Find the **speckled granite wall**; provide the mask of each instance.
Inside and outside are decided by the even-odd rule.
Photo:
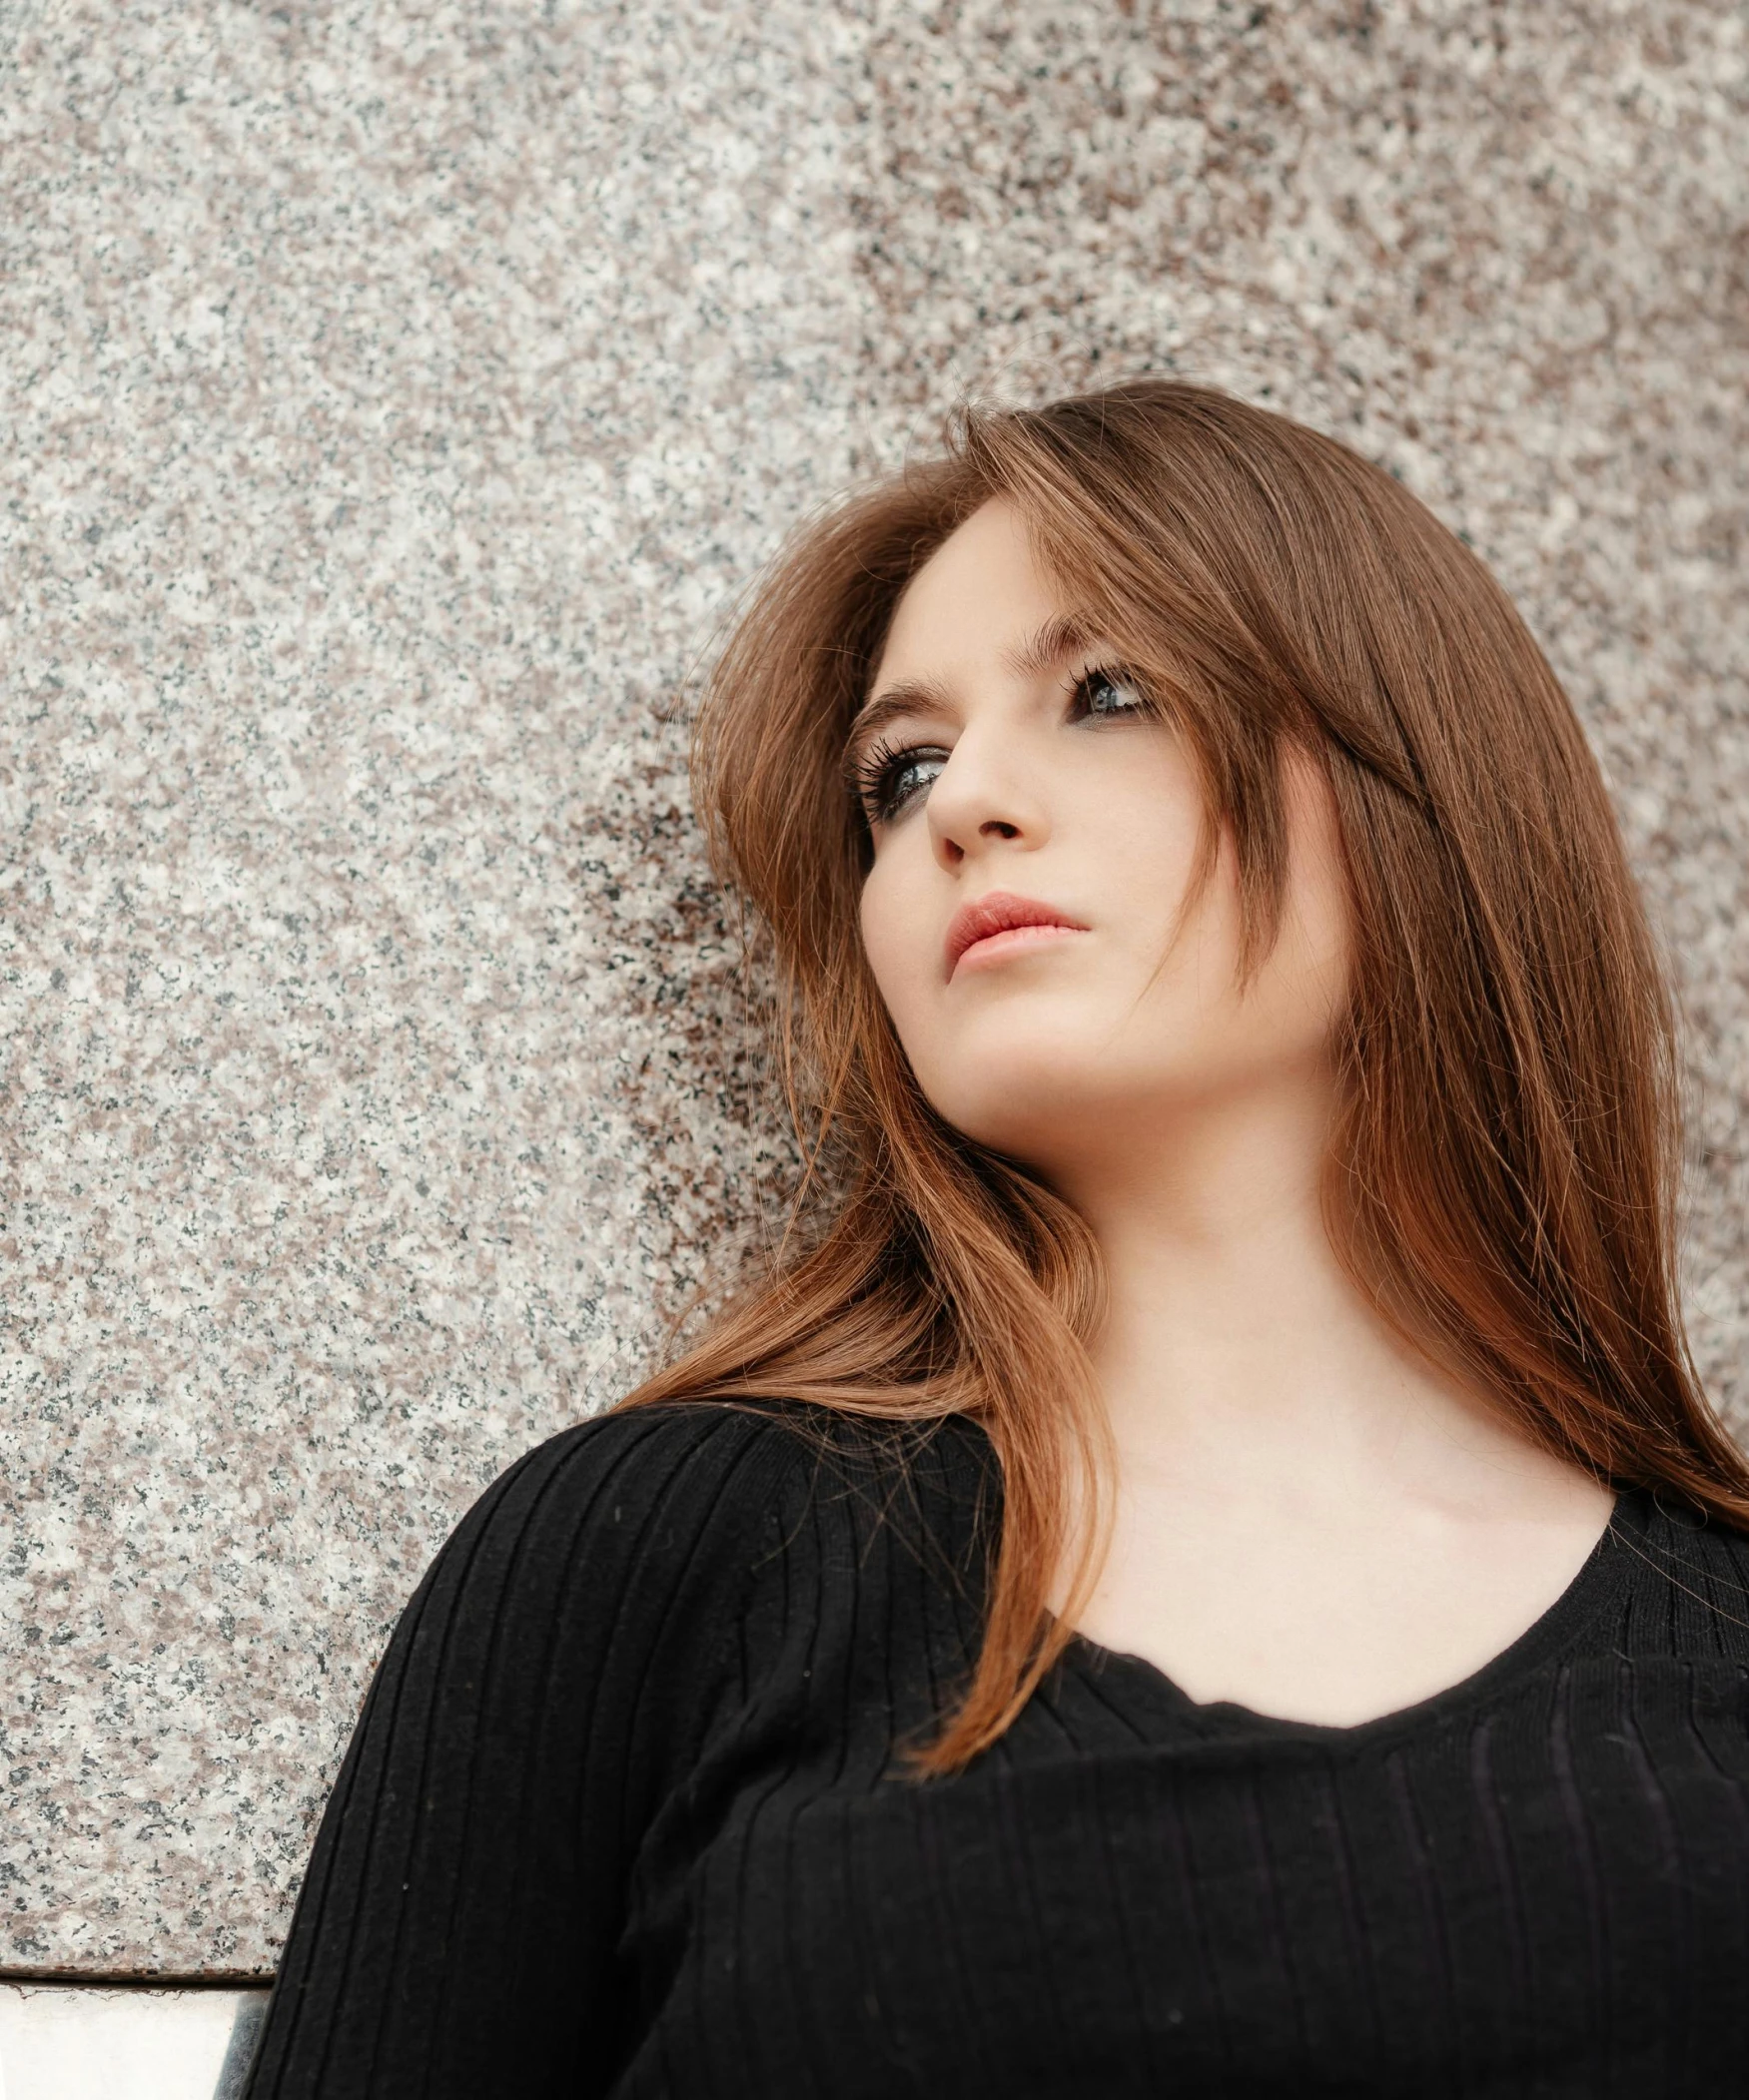
[[[1384,456],[1498,565],[1569,681],[1604,760],[1685,993],[1698,1103],[1691,1260],[1695,1339],[1712,1384],[1749,1420],[1749,736],[1740,563],[1749,477],[1749,38],[1736,0],[1300,0],[1298,5],[732,0],[716,5],[102,4],[0,5],[0,338],[4,414],[4,1498],[0,1966],[16,1971],[244,1973],[271,1966],[318,1807],[386,1629],[437,1541],[482,1483],[526,1445],[628,1384],[713,1253],[748,1229],[785,1159],[745,1070],[724,922],[685,814],[679,694],[734,594],[800,508],[921,441],[962,386],[1035,392],[1134,366],[1173,366],[1276,400]]]

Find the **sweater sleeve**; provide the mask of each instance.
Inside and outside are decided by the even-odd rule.
[[[712,1707],[731,1694],[740,1651],[731,1626],[761,1538],[745,1521],[785,1434],[750,1413],[696,1403],[604,1416],[558,1436],[511,1467],[476,1504],[441,1550],[403,1617],[375,1679],[318,1834],[246,2091],[251,2100],[444,2100],[493,2092],[581,2099],[606,2090],[622,2047],[615,1963],[628,1875],[643,1831],[691,1762]]]

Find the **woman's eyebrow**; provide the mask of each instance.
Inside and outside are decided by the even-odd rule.
[[[846,749],[853,749],[873,736],[895,719],[921,714],[951,713],[952,704],[944,688],[925,680],[904,680],[884,688],[864,705],[853,720],[846,738]]]
[[[1072,612],[1057,615],[1047,621],[1026,641],[1014,649],[1003,652],[1005,664],[1018,676],[1031,677],[1056,668],[1067,658],[1084,650],[1098,638],[1098,630],[1083,616]]]

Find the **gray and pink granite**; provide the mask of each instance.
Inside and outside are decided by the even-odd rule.
[[[271,1968],[320,1805],[384,1636],[436,1544],[483,1483],[526,1446],[632,1383],[694,1292],[721,1286],[789,1171],[735,991],[736,920],[707,883],[684,789],[687,696],[735,598],[799,512],[920,446],[963,390],[1033,395],[1143,367],[1210,376],[1332,428],[1395,469],[1496,565],[1568,681],[1608,775],[1682,993],[1695,1107],[1688,1268],[1697,1354],[1738,1424],[1749,1419],[1749,729],[1742,574],[1749,484],[1749,19],[1734,0],[760,0],[685,5],[12,2],[0,10],[0,676],[3,1367],[0,1971],[239,1977]]]

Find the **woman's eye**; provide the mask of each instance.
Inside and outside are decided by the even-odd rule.
[[[1127,672],[1109,668],[1096,668],[1085,673],[1077,680],[1074,689],[1074,713],[1077,718],[1135,714],[1149,712],[1149,702],[1139,683]]]
[[[940,747],[911,747],[897,751],[874,751],[858,765],[860,797],[869,822],[893,822],[927,790],[947,762],[948,752]]]

